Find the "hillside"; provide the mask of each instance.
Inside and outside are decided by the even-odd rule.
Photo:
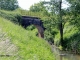
[[[54,56],[49,45],[46,41],[35,36],[35,32],[25,30],[25,29],[20,26],[17,25],[4,18],[0,17],[0,50],[1,48],[0,53],[0,59],[5,60],[10,60],[8,59],[13,60],[54,60]],[[2,48],[1,46],[2,44]]]

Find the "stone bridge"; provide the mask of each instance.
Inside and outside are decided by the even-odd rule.
[[[30,25],[34,25],[38,30],[38,35],[40,38],[44,38],[44,33],[45,27],[44,29],[43,22],[39,19],[41,18],[36,17],[24,16],[22,16],[21,25],[25,28]]]

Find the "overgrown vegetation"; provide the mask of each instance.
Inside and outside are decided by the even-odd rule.
[[[0,16],[13,22],[16,24],[19,24],[21,20],[21,16],[17,11],[15,14],[15,11],[12,11],[0,10]]]
[[[71,25],[68,23],[66,23],[64,29],[64,43],[63,48],[64,50],[68,50],[68,51],[80,54],[80,50],[79,47],[80,49],[79,43],[80,45],[80,39],[79,41],[80,34],[79,30],[76,26],[72,25]],[[54,44],[58,46],[59,46],[59,40],[60,42],[59,38],[60,39],[59,33],[55,35],[55,40],[54,38],[55,43]],[[58,37],[58,38],[57,39],[57,37]]]
[[[3,0],[4,1],[1,0],[0,3],[3,2],[5,3],[1,4],[0,5],[0,33],[1,31],[0,35],[4,37],[0,37],[0,41],[1,39],[0,43],[3,45],[4,49],[3,47],[3,51],[0,51],[1,52],[3,53],[0,54],[0,59],[5,60],[10,60],[8,59],[13,60],[27,60],[25,59],[30,60],[55,60],[54,54],[53,54],[49,44],[44,40],[37,37],[36,34],[37,30],[36,29],[35,30],[33,26],[27,27],[27,30],[23,28],[19,25],[17,24],[20,24],[21,20],[21,16],[23,15],[30,16],[34,16],[41,17],[45,15],[46,16],[47,16],[43,11],[44,15],[43,14],[37,15],[42,12],[36,12],[36,14],[33,12],[24,10],[19,8],[20,9],[15,9],[18,8],[18,5],[14,6],[15,5],[8,5],[8,7],[6,4],[10,2],[15,4],[16,2],[17,4],[17,0],[15,0],[13,3],[13,0],[10,0],[9,2],[6,0],[5,1]],[[11,10],[15,10],[14,11],[10,11]],[[12,46],[16,46],[15,48]],[[5,45],[7,46],[4,47],[4,45]],[[9,51],[10,53],[10,54],[8,53]],[[8,10],[9,10],[9,11],[5,11]],[[6,5],[7,7],[6,9]],[[3,9],[5,10],[2,10]],[[4,35],[5,34],[7,35]]]
[[[37,37],[36,38],[35,32],[23,29],[23,28],[17,25],[13,25],[15,24],[1,17],[0,18],[0,30],[1,28],[2,32],[5,32],[7,37],[9,37],[11,42],[17,46],[18,50],[16,54],[16,56],[12,57],[9,58],[13,60],[15,59],[22,60],[26,60],[27,58],[27,60],[31,59],[32,60],[37,60],[35,59],[40,60],[54,60],[55,59],[53,54],[50,48],[50,47],[47,42],[42,39],[41,39]],[[7,58],[9,57],[5,57],[1,59],[5,59],[6,60],[6,58]]]
[[[63,48],[61,49],[66,50],[77,53],[78,54],[80,54],[80,38],[79,40],[80,34],[80,26],[79,28],[80,24],[80,8],[79,10],[80,5],[79,0],[66,0],[66,2],[70,5],[65,9],[64,10],[61,6],[62,2],[63,4],[62,0],[58,1],[60,0],[50,0],[49,2],[45,1],[40,2],[35,4],[31,6],[29,11],[21,9],[22,8],[19,8],[13,11],[10,11],[0,10],[0,26],[3,32],[7,33],[7,35],[11,40],[11,42],[17,46],[19,50],[18,53],[17,57],[14,58],[25,59],[23,60],[28,59],[37,60],[35,59],[42,60],[54,60],[53,55],[51,52],[51,51],[48,44],[44,40],[40,39],[37,36],[36,38],[36,33],[37,31],[34,26],[30,26],[26,28],[26,30],[21,27],[17,25],[18,24],[20,24],[21,18],[21,16],[32,16],[42,18],[40,19],[44,22],[44,26],[46,29],[44,33],[44,39],[49,41],[53,42],[53,44],[57,46]],[[13,22],[17,24],[16,25],[12,24],[14,23],[9,22],[11,21]],[[8,19],[9,21],[7,21]]]
[[[17,9],[19,7],[18,4],[17,0],[0,0],[0,9],[9,10],[11,11]]]

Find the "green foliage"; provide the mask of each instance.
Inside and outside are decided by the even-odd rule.
[[[76,51],[77,50],[77,53],[80,53],[80,50],[79,52],[78,48],[80,48],[78,45],[79,45],[79,39],[80,35],[79,30],[77,27],[73,26],[69,26],[65,28],[64,33],[64,46],[63,47],[70,50],[75,50]],[[67,29],[66,30],[66,28],[67,28]]]
[[[64,39],[63,43],[64,41],[63,48],[65,50],[74,51],[79,54],[80,54],[80,48],[79,50],[80,46],[80,42],[79,37],[80,39],[80,34],[79,30],[76,26],[72,25],[69,24],[71,23],[66,23],[64,29]],[[58,43],[59,45],[59,32],[55,37],[55,44],[59,46]],[[58,38],[57,39],[57,37],[58,37]]]
[[[47,17],[47,15],[44,15],[43,12],[39,11],[41,12],[35,12],[24,10],[20,8],[17,9],[13,12],[18,12],[20,15],[25,16],[29,16],[38,17],[42,19],[43,17]]]
[[[32,12],[36,12],[34,13],[39,12],[40,14],[40,12],[44,15],[50,16],[48,15],[50,15],[43,3],[44,2],[40,2],[36,4],[35,4],[30,7],[30,11]]]
[[[35,4],[30,7],[30,11],[35,12],[44,11],[45,9],[45,8],[42,2]]]
[[[80,25],[80,11],[79,7],[80,9],[80,4],[79,0],[66,0],[69,2],[70,6],[68,9],[69,10],[69,14],[68,14],[70,17],[70,19],[69,19],[72,25],[73,24],[74,24],[79,27]]]
[[[10,11],[0,10],[0,16],[13,22],[19,24],[21,20],[21,15],[18,13],[16,12],[15,14],[15,11]]]
[[[10,39],[11,42],[16,45],[18,49],[17,56],[13,57],[15,58],[12,57],[12,60],[14,60],[14,58],[16,59],[23,60],[27,60],[25,59],[30,60],[54,60],[55,59],[53,54],[50,48],[50,47],[46,41],[35,36],[35,33],[32,31],[28,31],[17,25],[15,25],[11,22],[6,20],[7,19],[1,18],[0,19],[0,30],[1,28],[3,32],[7,33],[7,35]],[[1,58],[5,60],[9,58],[7,57],[3,57],[5,58]],[[11,60],[11,57],[10,58]]]
[[[35,26],[33,25],[31,25],[26,28],[27,30],[31,30],[35,29]]]
[[[48,17],[45,17],[43,18],[44,26],[46,29],[44,33],[44,37],[45,35],[44,39],[50,41],[54,41],[54,38],[57,33],[58,33],[57,26],[58,25],[57,22],[57,17],[55,16],[50,15],[52,16]]]
[[[60,35],[58,30],[57,33],[54,38],[54,43],[57,47],[58,46],[60,45]]]
[[[18,8],[18,4],[17,0],[0,0],[0,9],[9,10],[14,10]]]
[[[70,11],[74,14],[80,14],[80,10],[79,7],[80,9],[80,4],[79,0],[66,0],[69,2],[70,6]]]

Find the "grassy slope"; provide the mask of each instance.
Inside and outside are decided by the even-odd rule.
[[[18,49],[17,54],[18,52],[17,56],[13,57],[5,57],[1,59],[4,60],[8,60],[9,59],[14,60],[18,59],[19,60],[54,60],[54,56],[52,52],[51,51],[50,46],[46,43],[48,42],[46,42],[42,39],[40,39],[34,35],[34,32],[28,31],[17,25],[16,25],[9,21],[5,19],[0,17],[0,29],[8,35],[5,35],[9,37],[11,42],[16,45]]]

